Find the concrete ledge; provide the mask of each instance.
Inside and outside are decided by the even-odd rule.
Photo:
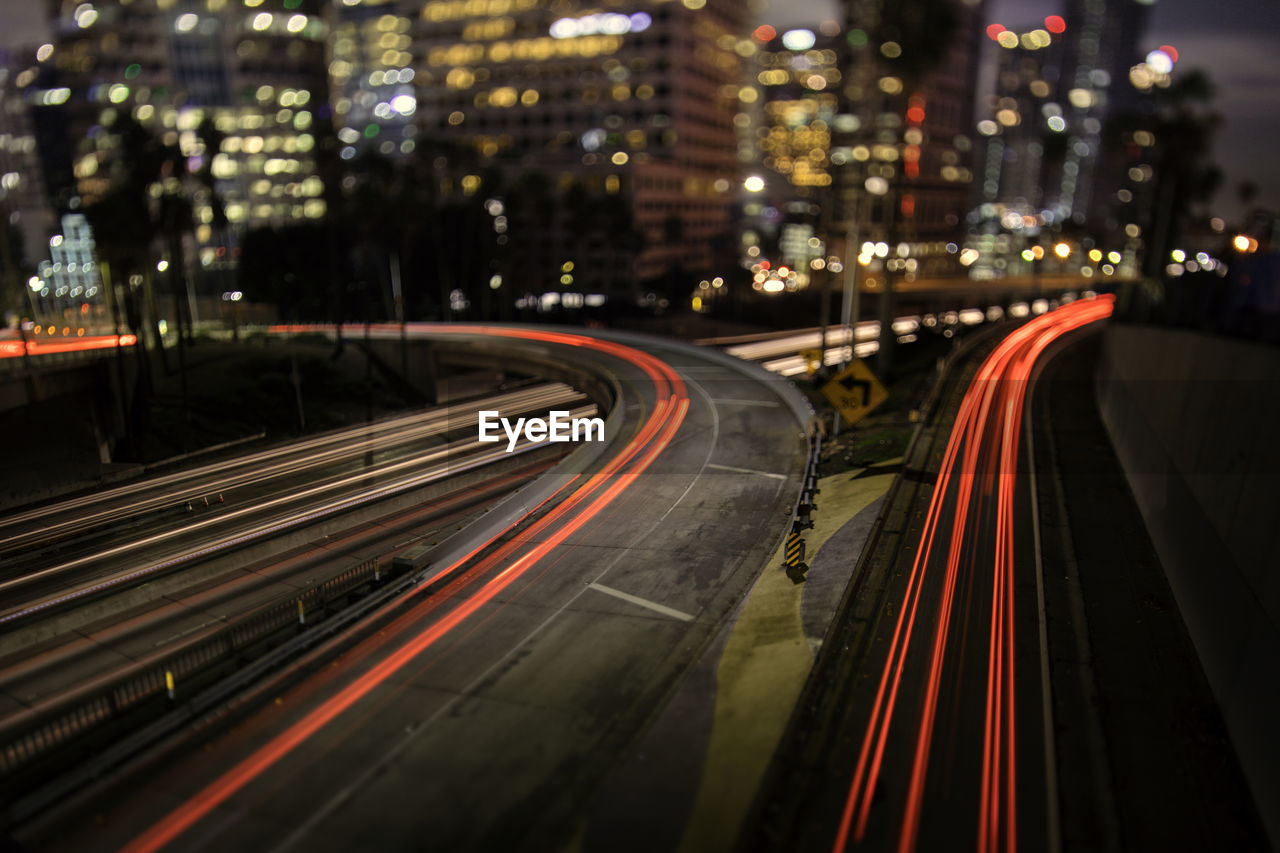
[[[1280,349],[1188,331],[1111,324],[1106,330],[1096,383],[1099,408],[1226,723],[1273,843],[1280,845],[1280,741],[1272,731],[1280,713],[1280,679],[1275,678],[1280,652],[1280,527],[1275,511],[1280,504],[1280,445],[1273,434],[1280,417]]]

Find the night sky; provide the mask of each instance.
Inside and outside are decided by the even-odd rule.
[[[1180,50],[1179,68],[1204,67],[1218,88],[1216,108],[1225,120],[1215,140],[1215,158],[1227,177],[1216,199],[1215,211],[1231,219],[1240,212],[1236,188],[1242,180],[1253,180],[1261,187],[1257,203],[1280,210],[1280,158],[1274,155],[1274,140],[1280,137],[1280,11],[1280,0],[1158,0],[1153,9],[1142,48],[1149,49],[1168,43]],[[9,45],[38,44],[49,37],[43,22],[43,0],[2,0],[3,38]],[[763,0],[763,18],[776,26],[812,25],[834,16],[835,0]],[[1028,28],[1046,15],[1062,10],[1058,0],[991,0],[989,17],[1013,29]]]

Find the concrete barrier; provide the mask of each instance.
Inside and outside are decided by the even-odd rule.
[[[1112,324],[1106,332],[1096,381],[1100,410],[1223,715],[1272,840],[1280,837],[1280,740],[1273,729],[1280,718],[1280,480],[1280,348],[1188,331]]]

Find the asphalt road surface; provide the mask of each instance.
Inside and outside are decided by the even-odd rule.
[[[886,513],[892,532],[855,582],[839,631],[823,647],[840,653],[825,656],[778,755],[748,838],[752,850],[1080,850],[1265,849],[1267,845],[1210,691],[1093,402],[1089,360],[1060,347],[1111,314],[1107,298],[1078,301],[1021,326],[994,344],[954,404],[957,414],[933,449],[909,459],[906,480],[919,484],[914,497]],[[1030,397],[1042,369],[1055,377]]]
[[[545,335],[546,353],[575,361],[588,359],[618,379],[624,428],[598,462],[530,512],[524,524],[466,561],[449,567],[444,583],[411,597],[363,640],[321,663],[229,728],[211,727],[197,748],[149,762],[60,817],[31,827],[18,839],[40,849],[232,849],[275,850],[542,849],[567,844],[602,775],[618,763],[763,569],[789,525],[808,451],[803,424],[766,379],[689,348],[655,343],[634,349]]]

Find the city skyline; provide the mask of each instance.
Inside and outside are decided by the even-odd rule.
[[[1254,180],[1258,187],[1257,204],[1280,208],[1280,163],[1268,157],[1270,141],[1280,133],[1280,55],[1271,48],[1280,33],[1280,3],[1233,0],[1211,5],[1191,0],[1161,0],[1151,3],[1151,13],[1141,47],[1151,49],[1170,42],[1179,47],[1181,68],[1205,68],[1216,87],[1215,108],[1225,119],[1215,138],[1214,155],[1225,177],[1213,204],[1228,217],[1243,214],[1236,197],[1236,188],[1243,180]],[[835,17],[835,0],[771,0],[762,11],[762,19],[775,26],[799,26],[806,22],[816,23]],[[987,19],[1016,29],[1063,10],[1060,0],[990,0],[986,8]]]
[[[981,850],[1269,849],[1280,844],[1280,692],[1268,675],[1280,650],[1280,582],[1274,557],[1280,358],[1280,169],[1268,146],[1280,129],[1280,1],[1203,8],[1183,0],[187,0],[0,0],[0,129],[0,438],[9,449],[0,492],[0,834],[5,850],[368,849],[651,851],[949,851],[967,839]]]
[[[1237,199],[1237,188],[1242,181],[1253,180],[1259,188],[1255,203],[1280,209],[1280,162],[1268,157],[1270,140],[1280,134],[1280,55],[1270,47],[1280,35],[1280,3],[1251,0],[1225,0],[1212,6],[1191,0],[1160,0],[1154,3],[1142,47],[1148,49],[1174,42],[1181,53],[1180,68],[1205,68],[1216,87],[1215,110],[1225,118],[1215,137],[1214,155],[1225,176],[1214,202],[1215,208],[1230,218],[1244,213]],[[0,37],[0,46],[12,48],[32,46],[50,36],[41,0],[8,0],[4,13],[6,26]],[[765,0],[759,13],[762,20],[777,26],[813,25],[836,16],[834,0]],[[996,0],[987,3],[987,19],[1015,27],[1061,11],[1062,3],[1052,0]]]

